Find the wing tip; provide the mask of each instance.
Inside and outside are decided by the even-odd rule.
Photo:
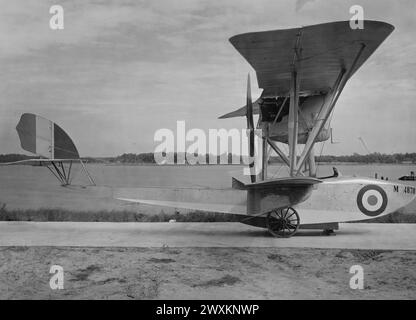
[[[326,25],[333,25],[346,23],[350,24],[350,20],[340,20],[338,21],[334,21],[326,22],[310,25],[301,26],[295,27],[291,27],[275,29],[259,31],[246,32],[234,35],[228,39],[231,44],[235,47],[237,46],[240,38],[244,36],[265,33],[265,32],[288,31],[298,29],[302,29],[310,27],[316,27]],[[389,35],[393,30],[394,32],[395,27],[391,24],[387,22],[378,20],[370,20],[364,19],[364,23],[368,23],[385,27],[389,29],[390,30]]]

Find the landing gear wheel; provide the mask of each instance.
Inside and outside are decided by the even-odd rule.
[[[286,207],[288,208],[283,208],[274,210],[268,213],[267,218],[267,223],[268,231],[275,237],[286,238],[290,237],[296,233],[299,227],[300,221],[299,215],[296,210],[291,207]]]
[[[324,231],[323,229],[323,234],[327,236],[334,236],[336,235],[333,229],[325,229]]]

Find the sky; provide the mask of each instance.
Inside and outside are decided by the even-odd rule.
[[[239,33],[287,28],[350,19],[349,7],[356,4],[363,6],[365,19],[385,21],[394,25],[395,30],[347,84],[337,104],[332,122],[334,140],[337,144],[326,143],[322,153],[338,155],[367,152],[357,137],[362,137],[371,152],[393,153],[398,152],[415,152],[416,132],[415,120],[416,82],[416,2],[412,0],[374,0],[370,1],[346,0],[229,0],[225,1],[179,0],[114,1],[64,0],[0,0],[0,67],[0,153],[23,153],[15,128],[21,114],[25,112],[36,113],[54,121],[67,131],[77,146],[81,156],[112,156],[124,153],[152,152],[159,143],[154,141],[154,133],[161,128],[176,130],[176,121],[186,120],[186,129],[245,128],[245,118],[218,120],[217,117],[244,105],[247,73],[252,75],[253,98],[260,96],[254,71],[227,40],[232,36]],[[64,8],[64,30],[51,30],[49,7],[58,4]]]

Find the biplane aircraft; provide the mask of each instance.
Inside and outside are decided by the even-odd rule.
[[[289,237],[295,234],[299,228],[322,229],[328,234],[337,229],[339,222],[360,221],[390,214],[414,200],[416,194],[400,183],[366,178],[344,177],[335,170],[333,176],[321,178],[317,177],[314,150],[315,143],[329,140],[331,129],[329,120],[339,97],[347,82],[394,29],[390,24],[376,21],[364,21],[364,29],[351,29],[348,20],[290,29],[239,34],[230,39],[231,43],[256,71],[259,88],[263,89],[260,97],[252,103],[250,77],[248,77],[246,105],[219,118],[245,117],[249,134],[249,156],[254,157],[254,139],[255,129],[262,129],[262,165],[260,174],[255,173],[253,161],[249,166],[251,170],[248,181],[241,178],[232,178],[232,188],[218,190],[201,188],[164,188],[138,189],[133,196],[116,196],[120,200],[146,205],[171,207],[238,215],[240,222],[268,229],[274,237]],[[38,129],[37,116],[26,114],[22,118],[17,128],[24,149],[39,154],[38,143],[48,142],[46,151],[40,154],[45,157],[44,161],[63,184],[68,183],[62,163],[79,159],[78,152],[69,137],[51,129],[46,130],[46,138],[36,140],[33,136],[33,126]],[[270,179],[267,174],[269,150],[275,151],[289,168],[289,177]],[[287,143],[289,150],[288,156],[275,142]],[[304,145],[302,153],[297,154],[297,145]],[[60,149],[72,150],[72,154],[60,153]],[[255,128],[253,114],[260,116]]]
[[[336,169],[332,177],[316,178],[314,145],[331,137],[330,118],[340,94],[348,81],[395,28],[391,24],[377,21],[364,21],[364,29],[351,29],[349,21],[340,21],[290,29],[240,34],[230,38],[231,43],[256,71],[259,88],[263,89],[260,97],[252,103],[250,77],[247,83],[247,103],[242,108],[224,115],[219,118],[246,117],[249,134],[249,156],[254,157],[254,114],[259,114],[259,119],[256,128],[262,131],[263,147],[261,172],[258,176],[253,169],[248,183],[233,177],[233,191],[225,190],[215,195],[206,189],[196,192],[185,191],[182,197],[175,192],[163,200],[135,199],[121,199],[138,203],[245,215],[241,222],[267,228],[274,237],[290,237],[300,228],[314,228],[323,229],[329,234],[338,227],[339,222],[366,220],[391,213],[411,202],[415,197],[405,186],[395,183],[366,178],[341,177]],[[268,179],[267,171],[269,148],[275,151],[289,168],[289,178]],[[290,155],[285,154],[275,142],[287,143]],[[297,156],[297,147],[300,143],[304,145],[303,151]],[[216,200],[215,204],[204,203],[204,199]],[[255,169],[252,161],[250,168]]]

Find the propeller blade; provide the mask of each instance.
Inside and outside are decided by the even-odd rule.
[[[250,74],[248,74],[247,83],[247,92],[246,109],[247,127],[249,130],[249,136],[248,140],[249,146],[249,156],[252,161],[251,161],[249,165],[251,174],[251,180],[252,182],[256,182],[256,177],[254,172],[254,158],[255,152],[254,147],[255,149],[254,142],[254,126],[253,111],[253,107],[251,95],[251,87]]]
[[[246,108],[247,128],[250,129],[254,129],[253,111],[253,107],[251,95],[251,87],[250,74],[248,74],[247,85],[247,93]]]

